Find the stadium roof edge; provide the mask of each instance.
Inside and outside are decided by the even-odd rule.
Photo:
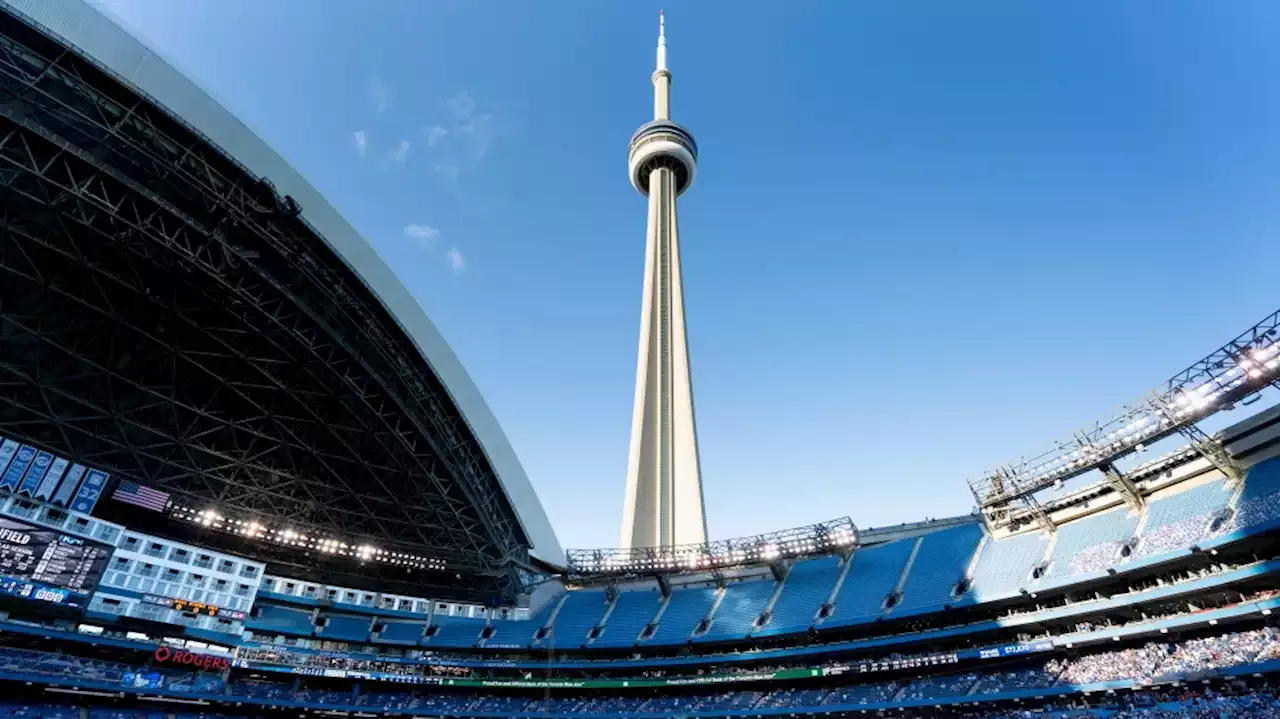
[[[81,50],[89,58],[142,91],[254,173],[271,181],[282,195],[291,195],[301,204],[302,215],[390,313],[444,385],[485,452],[531,544],[531,556],[553,565],[564,565],[565,554],[530,481],[499,424],[464,367],[426,313],[373,248],[308,181],[258,135],[166,59],[142,42],[121,20],[101,7],[78,0],[0,0],[0,4]]]

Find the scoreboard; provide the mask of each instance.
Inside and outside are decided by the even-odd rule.
[[[50,529],[34,526],[6,517],[0,517],[0,596],[10,596],[82,608],[96,588],[112,552],[111,547]]]

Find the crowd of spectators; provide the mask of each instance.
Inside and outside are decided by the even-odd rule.
[[[852,684],[832,689],[791,689],[722,691],[715,693],[664,693],[646,698],[634,697],[592,698],[559,691],[532,696],[452,694],[415,690],[362,692],[354,688],[338,690],[305,686],[306,679],[298,676],[282,682],[235,678],[225,683],[208,683],[216,674],[164,673],[156,669],[62,654],[21,649],[0,649],[0,671],[61,677],[72,676],[99,682],[128,684],[130,677],[164,676],[163,683],[145,687],[203,694],[216,693],[275,701],[384,710],[440,711],[451,714],[473,712],[559,715],[602,711],[643,714],[676,714],[694,711],[738,711],[756,708],[862,706],[1003,693],[1012,691],[1132,680],[1140,684],[1156,678],[1192,676],[1225,667],[1250,664],[1280,658],[1280,627],[1263,628],[1172,642],[1151,642],[1140,646],[1054,658],[1037,665],[985,672],[969,671],[927,675],[916,679]]]

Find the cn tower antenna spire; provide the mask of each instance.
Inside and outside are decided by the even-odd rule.
[[[663,71],[667,70],[666,53],[665,23],[664,16],[664,12],[660,9],[660,26],[658,42],[656,71]]]
[[[648,214],[640,339],[625,502],[620,544],[624,549],[705,543],[706,526],[687,339],[676,205],[678,197],[692,186],[697,165],[697,146],[690,131],[670,120],[670,73],[668,69],[664,14],[660,12],[656,67],[651,78],[654,89],[654,120],[641,126],[631,138],[628,161],[631,184],[647,198]]]

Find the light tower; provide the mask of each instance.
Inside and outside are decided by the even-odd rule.
[[[691,132],[669,119],[671,74],[667,68],[664,18],[660,15],[656,70],[651,77],[654,88],[654,120],[641,126],[630,140],[628,166],[631,184],[648,199],[646,253],[637,373],[621,546],[625,548],[660,546],[706,542],[706,527],[686,333],[675,199],[692,185],[696,169],[697,147]]]

